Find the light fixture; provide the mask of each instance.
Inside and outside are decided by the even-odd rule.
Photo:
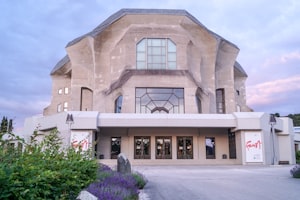
[[[272,114],[271,113],[269,122],[271,126],[274,126],[276,123],[276,119],[274,114]]]
[[[67,124],[70,126],[70,125],[74,123],[73,115],[71,114],[67,114],[66,123]]]
[[[276,119],[274,114],[271,114],[270,116],[269,123],[271,126],[271,134],[272,140],[273,150],[273,154],[272,165],[275,165],[276,158],[275,153],[275,146],[274,142],[275,138],[275,133],[274,126],[276,123]]]

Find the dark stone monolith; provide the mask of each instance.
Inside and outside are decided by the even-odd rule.
[[[129,161],[125,155],[124,153],[120,153],[118,156],[117,161],[117,171],[121,173],[131,173],[131,165]]]

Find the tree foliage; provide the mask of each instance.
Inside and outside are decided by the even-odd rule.
[[[95,159],[91,159],[90,153],[81,152],[81,150],[77,151],[73,148],[61,149],[61,140],[58,135],[60,133],[55,129],[45,136],[41,143],[37,143],[34,138],[38,135],[36,134],[32,136],[33,141],[26,145],[23,140],[19,140],[25,145],[23,151],[19,151],[7,145],[1,145],[0,150],[0,199],[75,199],[80,191],[86,187],[96,179],[97,169],[98,165]],[[8,143],[1,138],[0,138],[3,144]]]
[[[294,126],[300,126],[300,114],[289,114],[288,117],[292,119],[294,124]]]

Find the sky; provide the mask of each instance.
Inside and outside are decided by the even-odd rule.
[[[67,43],[80,36],[91,31],[111,15],[123,8],[184,9],[199,20],[206,27],[239,47],[240,51],[237,60],[242,66],[248,75],[246,84],[247,102],[248,106],[257,112],[278,113],[283,116],[300,113],[300,11],[300,0],[294,0],[167,0],[53,0],[49,1],[39,0],[0,0],[0,81],[0,117],[5,116],[14,120],[14,127],[22,127],[25,118],[42,113],[44,108],[50,104],[51,98],[51,81],[50,72],[60,59],[66,55],[65,47]]]

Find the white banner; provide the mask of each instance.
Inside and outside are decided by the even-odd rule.
[[[71,146],[77,149],[80,148],[84,151],[88,150],[90,146],[90,135],[92,135],[88,132],[71,132]]]
[[[261,133],[259,132],[246,132],[245,135],[245,139],[246,157],[246,162],[263,162],[263,153],[262,146]]]

